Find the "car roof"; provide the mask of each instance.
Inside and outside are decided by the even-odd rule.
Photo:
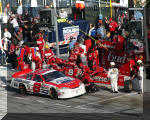
[[[32,73],[40,75],[42,75],[46,73],[55,71],[57,70],[49,69],[40,69],[36,70],[33,72]]]

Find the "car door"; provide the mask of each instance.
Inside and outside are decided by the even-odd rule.
[[[30,81],[27,86],[27,89],[31,92],[33,92],[33,88],[35,81],[32,80],[33,76],[33,75],[34,74],[30,73],[28,75],[27,73],[26,80],[29,81]]]
[[[38,93],[40,92],[42,84],[42,80],[43,81],[40,75],[35,74],[34,78],[33,79],[34,83],[33,88],[33,92]]]

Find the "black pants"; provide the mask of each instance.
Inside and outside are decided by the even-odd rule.
[[[82,63],[80,58],[80,54],[77,58],[76,64],[79,68],[80,67],[80,63]]]
[[[88,67],[91,69],[89,70],[93,70],[93,61],[92,60],[88,60]]]
[[[111,39],[111,41],[113,41],[114,33],[116,32],[113,31],[109,33],[111,33],[110,37]]]
[[[18,63],[17,60],[17,56],[14,51],[13,53],[9,54],[8,59],[8,63],[11,63],[13,68],[15,69],[16,68]]]

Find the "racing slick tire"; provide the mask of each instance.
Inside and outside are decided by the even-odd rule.
[[[58,95],[57,91],[53,88],[50,89],[50,93],[49,93],[51,98],[56,100],[57,98],[58,100]]]
[[[131,92],[133,89],[133,84],[131,80],[126,80],[124,83],[124,88],[125,92]]]
[[[19,93],[21,94],[25,94],[26,92],[26,88],[24,84],[20,84],[19,87]]]

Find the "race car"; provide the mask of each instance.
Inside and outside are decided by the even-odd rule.
[[[65,76],[64,74],[58,71],[51,69],[38,69],[38,70],[30,72],[31,71],[25,72],[15,73],[13,76],[13,78],[10,84],[10,86],[19,90],[20,91],[18,92],[23,94],[28,92],[36,94],[35,93],[41,94],[48,95],[53,99],[64,98],[70,98],[82,95],[86,93],[85,87],[84,85],[79,79]]]

